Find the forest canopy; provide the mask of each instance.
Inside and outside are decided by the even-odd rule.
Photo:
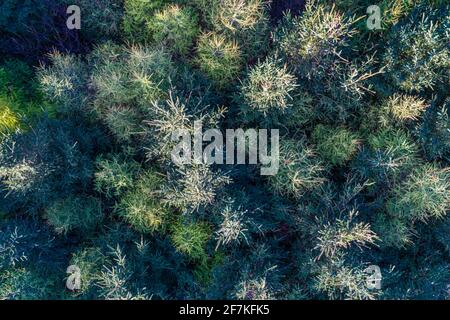
[[[450,200],[449,39],[450,7],[445,0],[309,0],[303,1],[247,0],[2,0],[0,7],[0,299],[238,299],[243,300],[414,299],[449,300]],[[275,175],[260,175],[262,164],[175,163],[171,157],[174,131],[181,129],[194,135],[197,121],[206,129],[279,130],[279,166]],[[368,271],[375,266],[380,272],[379,286],[371,288]],[[66,10],[70,5],[80,8],[80,28],[68,28],[77,13]],[[79,286],[70,288],[68,266],[76,267]]]

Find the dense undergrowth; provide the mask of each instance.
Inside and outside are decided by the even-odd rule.
[[[374,3],[367,0],[350,1],[178,0],[83,0],[33,1],[3,0],[0,9],[0,299],[448,299],[449,259],[450,154],[449,89],[449,8],[443,0],[377,0],[382,14],[382,29],[368,30],[366,8]],[[275,176],[261,176],[256,165],[175,165],[170,158],[172,130],[182,128],[193,130],[194,119],[211,128],[264,128],[280,130],[280,170]],[[81,7],[82,30],[67,30],[65,8],[72,3]],[[71,264],[81,268],[81,289],[73,291],[66,289],[67,269]],[[366,267],[377,264],[382,272],[381,289],[368,289]]]

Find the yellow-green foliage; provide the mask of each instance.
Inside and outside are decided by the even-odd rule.
[[[81,288],[72,293],[76,296],[86,293],[94,287],[94,284],[98,277],[101,271],[103,265],[106,259],[99,248],[93,247],[88,247],[74,253],[70,261],[70,265],[77,266],[80,270],[80,282]]]
[[[444,218],[450,208],[450,168],[440,168],[435,164],[428,163],[414,170],[407,180],[401,185],[397,186],[391,198],[387,203],[386,207],[389,214],[395,216],[413,221],[419,220],[424,221],[434,218]]]
[[[94,230],[96,226],[100,223],[103,218],[102,206],[100,200],[91,196],[87,197],[81,196],[71,196],[65,199],[57,201],[46,210],[45,217],[50,225],[53,226],[56,232],[65,234],[76,229],[82,232],[86,232]]]
[[[297,197],[308,191],[312,190],[322,185],[326,180],[324,176],[325,170],[323,164],[318,158],[314,150],[310,147],[306,146],[304,142],[300,141],[286,140],[282,140],[280,148],[280,166],[277,174],[269,177],[269,183],[274,192],[283,195]]]
[[[25,63],[19,60],[6,60],[0,67],[0,133],[9,133],[14,131],[19,128],[24,129],[24,119],[33,120],[40,116],[45,111],[50,115],[54,115],[54,107],[45,101],[38,88],[37,80],[35,80],[32,68]]]

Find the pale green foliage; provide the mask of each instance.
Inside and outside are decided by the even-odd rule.
[[[286,65],[280,65],[280,61],[272,59],[268,59],[259,63],[251,69],[241,88],[245,102],[253,109],[257,111],[265,114],[269,112],[273,109],[277,109],[282,111],[287,108],[292,106],[293,99],[291,95],[296,88],[296,77],[289,73]]]
[[[312,137],[314,142],[316,143],[316,149],[319,155],[325,160],[329,162],[333,165],[343,165],[349,161],[354,156],[358,149],[359,141],[358,136],[345,128],[335,128],[318,125],[314,130]]]
[[[415,121],[419,120],[429,106],[429,104],[423,99],[416,96],[401,94],[394,94],[381,103],[381,105],[375,105],[371,107],[362,125],[362,129],[370,133],[381,128],[384,129],[392,129],[405,127]]]
[[[268,285],[265,277],[261,277],[259,278],[246,280],[242,281],[238,284],[237,289],[235,293],[235,297],[240,300],[273,300],[274,298],[273,293]]]
[[[354,21],[332,7],[313,1],[308,1],[305,10],[299,17],[293,17],[289,14],[285,17],[280,26],[274,33],[273,37],[275,51],[294,71],[297,77],[300,91],[307,91],[315,97],[315,117],[324,118],[334,122],[345,122],[355,110],[362,108],[362,98],[372,91],[369,79],[382,72],[382,70],[374,71],[375,61],[374,56],[361,56],[357,59],[352,59],[352,54],[350,50],[351,38],[356,32],[353,25]]]
[[[405,95],[394,95],[388,99],[388,100],[382,108],[385,113],[387,117],[381,120],[383,124],[393,120],[387,119],[392,117],[394,121],[405,122],[418,119],[428,106],[424,100],[413,96]]]
[[[171,238],[174,245],[177,250],[182,253],[185,254],[192,259],[196,259],[200,260],[205,258],[206,254],[205,248],[208,241],[210,237],[210,227],[206,223],[202,222],[187,222],[185,223],[180,221],[175,224],[172,228]]]
[[[193,108],[189,104],[190,100],[180,99],[171,89],[168,94],[168,99],[153,101],[148,109],[149,118],[154,120],[145,120],[144,123],[148,126],[144,133],[144,138],[146,142],[146,156],[151,159],[157,158],[164,160],[172,161],[171,156],[171,152],[178,143],[177,139],[172,139],[172,135],[177,132],[185,131],[194,135],[194,121],[202,121],[202,125],[206,127],[213,128],[217,127],[226,110],[222,108],[213,111],[210,107],[206,113],[202,105],[197,105]]]
[[[264,16],[265,2],[260,0],[225,0],[218,2],[217,7],[213,7],[214,11],[212,20],[216,28],[220,31],[227,30],[233,33],[245,30],[254,29]]]
[[[448,62],[449,50],[446,40],[448,37],[448,13],[441,17],[437,17],[437,13],[432,10],[423,10],[417,12],[408,18],[396,28],[392,29],[384,58],[384,62],[387,66],[387,70],[391,80],[402,90],[410,92],[420,92],[424,90],[433,88],[440,83],[448,83]]]
[[[56,232],[65,234],[76,229],[83,232],[91,231],[103,220],[103,215],[101,203],[99,199],[93,197],[77,196],[71,196],[65,199],[57,201],[46,210],[45,217],[50,225],[53,226]]]
[[[33,185],[36,178],[37,178],[38,172],[34,166],[30,163],[29,163],[24,160],[22,163],[18,163],[11,167],[0,166],[0,178],[5,187],[8,191],[25,192]]]
[[[180,54],[187,54],[199,32],[199,28],[197,24],[197,18],[194,12],[190,9],[186,7],[182,7],[175,5],[171,5],[155,13],[153,18],[148,23],[148,27],[152,35],[153,40],[157,43],[165,44],[168,49]]]
[[[150,233],[161,230],[166,222],[166,219],[170,213],[170,209],[165,206],[161,201],[161,189],[164,182],[164,177],[159,173],[155,171],[146,171],[134,184],[134,188],[125,194],[119,201],[116,206],[115,210],[119,216],[123,217],[127,223],[131,224],[137,231],[144,233]]]
[[[136,162],[132,160],[126,160],[114,155],[108,158],[99,157],[96,161],[97,169],[95,173],[95,181],[94,179],[95,190],[103,194],[108,198],[121,196],[125,192],[133,186],[135,178],[140,169],[140,165]]]
[[[361,222],[356,222],[354,221],[359,212],[352,211],[343,219],[338,219],[332,223],[325,223],[318,232],[318,243],[316,247],[320,252],[318,259],[319,259],[323,256],[327,258],[332,258],[335,254],[341,250],[344,250],[348,248],[353,244],[359,247],[363,247],[374,243],[378,238],[376,234],[371,229],[369,224]]]
[[[211,9],[210,20],[214,30],[220,33],[225,34],[228,38],[236,40],[241,48],[243,53],[247,59],[253,59],[265,52],[268,46],[269,34],[269,21],[267,12],[268,2],[264,0],[215,0]]]
[[[126,256],[122,251],[121,247],[118,244],[115,248],[111,248],[107,263],[104,265],[102,270],[96,278],[96,286],[99,288],[100,296],[107,300],[146,300],[152,298],[145,294],[141,288],[136,288],[132,284],[130,280],[132,273],[129,263]]]
[[[309,1],[301,17],[295,18],[288,16],[285,21],[280,30],[275,33],[275,40],[280,53],[290,60],[292,64],[300,74],[307,78],[318,77],[322,77],[327,73],[329,68],[336,64],[336,58],[340,48],[348,45],[348,38],[352,36],[355,32],[351,27],[352,21],[346,21],[343,15],[333,7],[331,9],[326,6],[321,4],[317,4],[317,1]]]
[[[96,109],[100,114],[109,112],[110,108],[124,105],[138,107],[145,109],[154,100],[163,96],[169,85],[169,79],[174,71],[171,60],[170,55],[162,49],[154,49],[149,47],[139,46],[133,46],[129,48],[120,47],[110,43],[106,43],[95,50],[91,56],[91,59],[95,66],[93,70],[92,85],[96,92],[94,104]]]
[[[220,246],[228,246],[232,244],[240,244],[244,239],[247,243],[247,238],[246,234],[248,230],[246,224],[244,216],[246,212],[239,209],[235,211],[231,206],[227,205],[221,213],[222,217],[222,221],[219,228],[216,232],[216,238],[217,242],[216,249]]]
[[[211,32],[209,33],[204,33],[199,37],[197,49],[197,57],[196,61],[202,71],[220,87],[227,87],[237,78],[242,68],[243,64],[241,51],[239,46],[235,41],[229,40],[221,34]]]
[[[297,197],[301,195],[305,192],[317,188],[325,182],[324,174],[325,169],[321,162],[317,157],[315,152],[302,141],[281,140],[280,153],[280,165],[279,172],[275,175],[269,177],[269,183],[274,192],[279,194]]]

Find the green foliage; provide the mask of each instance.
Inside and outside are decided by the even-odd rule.
[[[269,177],[269,183],[272,190],[278,194],[297,197],[302,195],[306,191],[312,190],[322,185],[325,181],[324,175],[325,169],[323,165],[316,155],[314,150],[301,141],[294,141],[282,140],[280,148],[280,166],[278,174]]]
[[[331,299],[362,300],[374,300],[379,292],[369,290],[367,286],[367,279],[368,275],[360,268],[355,268],[344,264],[342,260],[338,258],[338,260],[327,265],[322,266],[317,277],[314,287],[317,291],[325,293]]]
[[[245,280],[240,283],[237,287],[236,294],[235,292],[235,297],[240,300],[274,300],[273,294],[270,289],[265,278],[261,276],[261,278]]]
[[[210,166],[206,165],[196,165],[187,165],[179,168],[169,176],[170,186],[164,191],[166,200],[169,204],[182,210],[197,210],[201,207],[210,205],[216,200],[216,196],[222,188],[231,182],[229,177],[221,172],[212,170]]]
[[[248,231],[248,222],[245,218],[245,212],[241,210],[235,210],[231,207],[227,205],[221,213],[222,217],[222,221],[219,228],[216,232],[216,238],[217,242],[216,251],[219,246],[224,246],[237,245],[244,241],[248,242],[246,234]]]
[[[118,215],[124,218],[125,221],[133,226],[138,231],[144,233],[149,233],[161,230],[165,224],[170,211],[161,201],[161,197],[160,193],[161,187],[164,181],[163,177],[157,172],[151,171],[147,171],[134,183],[134,187],[123,196],[122,196],[117,204],[115,209]]]
[[[188,51],[193,45],[195,39],[199,32],[199,28],[197,24],[197,18],[194,11],[186,7],[182,7],[175,5],[171,5],[155,13],[153,18],[148,23],[148,28],[155,42],[164,44],[169,50],[183,55],[188,53]]]
[[[221,1],[213,0],[210,12],[210,22],[214,30],[225,35],[229,38],[235,39],[238,43],[244,54],[247,59],[252,59],[264,53],[268,49],[269,29],[267,9],[267,2],[264,0],[225,0]]]
[[[25,206],[27,212],[35,212],[57,199],[66,197],[73,192],[84,192],[88,189],[92,175],[92,162],[95,150],[101,151],[104,146],[104,137],[99,132],[88,127],[65,120],[53,120],[45,118],[39,121],[32,131],[22,133],[18,132],[3,140],[0,144],[0,150],[1,192],[4,192],[3,196],[8,195],[8,201],[0,202],[5,211],[15,210],[19,207]]]
[[[150,18],[157,9],[161,9],[167,2],[166,0],[124,0],[124,7],[123,30],[125,36],[132,41],[143,42],[151,38],[147,26]]]
[[[202,222],[186,222],[180,221],[173,225],[171,237],[173,243],[176,249],[180,252],[186,255],[190,258],[196,260],[201,260],[206,258],[206,244],[210,237],[210,228],[206,223]]]
[[[52,295],[52,284],[48,279],[44,278],[32,271],[22,268],[14,268],[0,272],[0,300],[35,300],[46,299]]]
[[[211,32],[200,35],[197,48],[197,57],[196,61],[202,72],[203,72],[221,88],[226,87],[238,77],[242,67],[242,54],[239,46],[235,41],[231,41],[221,34]]]
[[[354,156],[358,149],[359,141],[356,135],[350,131],[344,128],[337,128],[327,127],[320,125],[314,129],[312,136],[313,140],[316,144],[316,148],[319,155],[326,161],[327,161],[333,165],[343,165],[349,161]]]
[[[48,0],[32,1],[4,0],[0,5],[0,299],[160,299],[167,300],[238,299],[448,299],[449,210],[450,153],[448,95],[448,1],[440,0],[319,0],[297,1],[235,0]],[[181,128],[192,136],[196,131],[195,121],[201,121],[203,129],[279,129],[280,136],[279,171],[273,176],[260,176],[260,165],[233,165],[173,162],[172,155],[182,144],[173,135]],[[81,30],[67,29],[65,8],[71,3],[81,7]],[[81,290],[69,291],[65,286],[67,266],[77,266],[81,272]],[[369,5],[381,7],[381,30],[369,30],[367,23]],[[381,267],[382,290],[368,288],[369,265]],[[291,10],[282,17],[281,8]]]
[[[318,258],[319,260],[322,255],[327,258],[333,258],[340,250],[349,248],[353,244],[359,247],[365,246],[369,244],[373,244],[378,238],[376,234],[370,229],[370,225],[359,222],[354,222],[355,218],[358,214],[357,212],[351,211],[345,219],[338,219],[331,224],[329,223],[325,224],[318,232],[318,238],[317,236],[318,243],[316,248],[320,251]]]
[[[94,42],[117,38],[119,38],[123,14],[123,0],[63,0],[62,2],[68,6],[71,5],[76,5],[81,8],[82,16],[81,34],[90,41]]]
[[[274,34],[274,48],[276,52],[295,72],[298,78],[299,89],[311,93],[314,98],[316,116],[334,122],[347,120],[350,114],[361,108],[362,99],[371,89],[371,85],[368,81],[382,71],[374,71],[375,60],[373,56],[361,56],[357,59],[353,58],[349,47],[352,36],[357,32],[354,26],[354,20],[345,16],[333,6],[329,7],[316,1],[309,1],[302,15],[297,17],[287,14]]]
[[[378,213],[375,222],[374,220],[373,228],[379,236],[381,240],[381,246],[386,248],[392,248],[392,247],[401,249],[413,243],[412,239],[415,233],[411,223],[400,218],[396,217],[391,217],[386,215],[382,213]]]
[[[104,157],[100,156],[96,161],[96,165],[97,169],[95,173],[95,190],[103,194],[108,198],[115,197],[120,197],[125,192],[133,187],[134,181],[140,169],[140,165],[133,160],[128,160],[122,159],[115,155],[111,155],[110,157]]]
[[[39,69],[38,76],[41,89],[45,96],[57,106],[57,110],[62,113],[72,115],[86,111],[87,97],[86,98],[88,76],[87,69],[81,59],[73,55],[69,55],[54,51],[48,56],[51,62],[51,66],[43,66]]]
[[[94,247],[90,248],[85,248],[73,254],[69,264],[76,266],[80,269],[80,281],[81,289],[74,291],[74,296],[85,295],[96,290],[94,288],[102,267],[105,262],[106,258],[105,257],[99,248]]]
[[[96,92],[94,103],[95,109],[101,114],[109,113],[109,108],[121,106],[132,106],[144,108],[154,100],[163,96],[163,92],[168,89],[168,78],[172,75],[174,70],[168,53],[162,49],[154,49],[149,47],[139,46],[133,46],[129,48],[120,47],[111,43],[106,43],[95,50],[92,54],[91,59],[94,66],[92,78],[92,85]],[[114,132],[116,128],[112,127],[110,129]]]
[[[404,19],[396,26],[391,31],[384,56],[384,62],[387,66],[386,70],[391,81],[402,90],[409,92],[422,92],[433,88],[442,84],[448,84],[448,60],[449,50],[445,40],[448,29],[448,11],[443,8],[442,12],[424,7],[418,7],[411,15]]]
[[[431,219],[442,218],[447,214],[450,204],[450,174],[448,168],[441,169],[434,164],[427,164],[416,168],[404,183],[395,189],[391,198],[386,205],[387,210],[390,215],[414,221],[418,220],[423,221],[427,221]]]
[[[50,225],[54,228],[56,232],[65,234],[77,230],[81,232],[88,232],[94,230],[103,219],[103,215],[101,203],[99,199],[93,197],[79,196],[71,196],[65,199],[56,201],[55,203],[48,207],[45,213],[45,217]]]
[[[20,121],[18,115],[13,112],[8,105],[8,102],[4,100],[0,97],[0,134],[5,134],[10,133],[15,131],[20,128],[19,127]]]
[[[286,65],[280,66],[279,61],[273,60],[266,60],[265,62],[259,63],[250,70],[248,77],[244,82],[241,89],[246,103],[254,110],[265,114],[271,112],[273,108],[283,111],[285,109],[291,107],[293,99],[291,95],[296,88],[296,78],[288,72]]]
[[[25,129],[24,124],[28,122],[33,121],[45,111],[51,115],[54,111],[52,106],[45,102],[42,95],[39,91],[38,85],[32,68],[21,60],[13,59],[5,61],[0,67],[0,133],[4,134],[11,133],[19,129]]]
[[[426,112],[423,123],[420,126],[417,131],[417,135],[427,158],[432,160],[441,158],[448,159],[450,154],[450,119],[449,106],[450,100],[447,100],[442,107],[435,104]]]

